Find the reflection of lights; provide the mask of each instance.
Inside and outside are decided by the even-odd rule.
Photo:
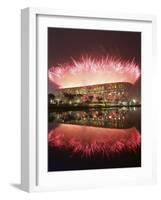
[[[78,60],[73,60],[73,64],[66,64],[59,66],[54,66],[49,69],[49,80],[54,84],[58,85],[59,88],[66,88],[84,86],[91,85],[108,83],[121,82],[128,82],[133,84],[137,81],[140,76],[140,70],[138,65],[133,61],[125,61],[118,58],[108,56],[104,58],[99,58],[97,59],[89,57],[82,57],[82,59]]]
[[[134,102],[132,103],[136,103],[136,100],[135,99],[131,100]]]
[[[122,123],[122,127],[127,127],[124,123],[124,122],[127,117],[126,115],[127,113],[126,111],[122,110],[122,108],[118,110],[108,110],[108,112],[106,111],[74,111],[58,112],[57,111],[56,116],[59,116],[59,123],[61,123],[64,118],[66,123],[70,123],[72,120],[72,124],[74,124],[75,123],[74,120],[77,121],[76,124],[78,124],[80,120],[83,120],[88,122],[85,124],[89,124],[88,120],[95,121],[93,122],[98,123],[98,121],[106,121],[112,123],[118,122],[117,121],[118,119],[119,123]],[[132,111],[137,108],[133,107],[129,110]],[[111,123],[110,127],[113,126]],[[107,125],[106,127],[108,127],[108,122]],[[115,124],[114,127],[117,127]],[[99,124],[98,126],[100,126]]]
[[[64,124],[60,124],[59,126],[49,132],[48,137],[48,141],[50,146],[52,147],[61,148],[65,150],[71,150],[73,154],[78,153],[82,154],[82,156],[91,156],[92,154],[99,153],[109,156],[114,154],[119,153],[126,151],[131,151],[135,152],[139,147],[140,149],[141,141],[141,137],[139,133],[136,128],[123,129],[119,129],[101,128],[84,126],[74,125]]]

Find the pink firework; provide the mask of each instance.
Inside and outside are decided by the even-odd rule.
[[[71,150],[72,154],[80,154],[83,156],[89,157],[97,153],[107,156],[107,157],[119,154],[120,153],[125,151],[129,151],[136,152],[139,147],[140,149],[141,141],[141,137],[139,133],[135,127],[134,127],[127,129],[120,129],[102,128],[85,126],[75,125],[64,124],[60,124],[59,126],[49,132],[48,137],[49,146],[63,149],[67,150]]]
[[[76,60],[72,58],[72,63],[70,64],[64,64],[56,66],[51,67],[48,72],[49,79],[53,85],[57,85],[58,88],[65,88],[76,87],[92,85],[108,83],[121,82],[128,82],[133,84],[137,81],[140,76],[140,70],[139,66],[134,60],[128,61],[122,60],[122,59],[110,56],[103,57],[99,58],[95,58],[89,57],[85,56],[87,57],[81,57],[81,59],[77,60]]]

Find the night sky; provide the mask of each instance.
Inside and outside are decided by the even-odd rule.
[[[78,57],[83,54],[96,55],[107,55],[107,53],[113,55],[120,56],[125,59],[130,59],[134,58],[139,65],[141,61],[141,32],[133,32],[113,31],[91,30],[72,29],[58,28],[48,28],[48,66],[50,67],[56,64],[70,61],[70,57]]]
[[[68,63],[71,62],[71,57],[76,59],[83,55],[88,55],[93,57],[106,56],[108,53],[112,56],[120,57],[123,59],[128,60],[135,59],[135,62],[141,67],[141,32],[134,32],[114,31],[92,30],[73,29],[59,28],[48,28],[48,68],[58,64]],[[140,92],[140,78],[136,84],[136,90]],[[50,83],[49,85],[49,92],[50,90]]]

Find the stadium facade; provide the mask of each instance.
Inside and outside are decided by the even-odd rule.
[[[65,105],[68,106],[78,106],[82,105],[87,106],[117,106],[115,105],[122,106],[127,106],[132,103],[131,101],[132,99],[131,93],[133,89],[133,84],[126,82],[118,82],[114,83],[110,83],[94,85],[80,87],[66,88],[59,89],[55,90],[53,95],[49,98],[49,104],[51,104],[57,106]],[[136,103],[136,102],[132,102],[134,103]]]

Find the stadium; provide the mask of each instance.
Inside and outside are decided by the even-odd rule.
[[[131,92],[133,89],[133,84],[126,82],[117,82],[115,83],[111,83],[101,84],[79,87],[68,88],[56,89],[53,94],[49,94],[49,105],[58,107],[61,106],[81,106],[96,107],[121,106],[128,106],[134,104],[138,104],[135,99],[132,98]]]

